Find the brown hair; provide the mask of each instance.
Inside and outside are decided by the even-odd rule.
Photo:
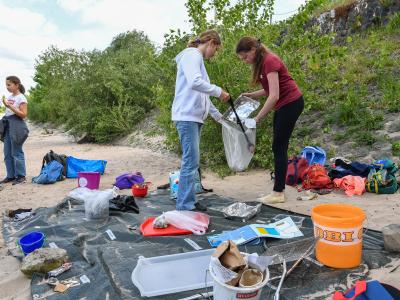
[[[254,48],[256,49],[255,54],[255,59],[253,65],[252,84],[255,85],[260,82],[260,77],[262,70],[262,65],[264,57],[268,54],[272,53],[272,51],[268,49],[265,45],[261,43],[260,39],[255,38],[246,36],[241,38],[238,43],[236,47],[236,54],[243,52],[249,52]]]
[[[18,85],[18,90],[19,88],[20,93],[24,94],[25,93],[25,89],[20,80],[17,76],[10,76],[6,77],[6,79],[7,80],[17,85]]]
[[[218,33],[214,30],[208,30],[204,32],[203,32],[197,37],[189,41],[189,42],[187,45],[187,47],[193,47],[197,48],[200,44],[202,44],[206,43],[211,40],[216,45],[221,45],[221,39]]]

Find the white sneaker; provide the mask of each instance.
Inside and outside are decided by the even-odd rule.
[[[286,199],[285,194],[284,192],[273,192],[263,197],[258,198],[258,201],[262,203],[267,205],[270,204],[280,203],[284,203]]]

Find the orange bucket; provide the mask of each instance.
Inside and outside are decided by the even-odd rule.
[[[316,245],[316,257],[318,261],[327,266],[335,268],[351,268],[359,266],[361,262],[362,252],[362,246],[363,222],[366,217],[364,211],[358,207],[344,204],[324,204],[313,207],[310,214],[314,224],[314,233],[319,239]]]

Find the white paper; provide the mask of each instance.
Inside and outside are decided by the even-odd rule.
[[[248,254],[247,259],[248,265],[252,268],[258,269],[259,271],[264,272],[266,269],[271,263],[273,259],[273,256],[259,256],[257,253],[253,253],[249,255]]]
[[[188,238],[183,239],[191,246],[196,250],[200,250],[203,248],[200,246],[195,242],[189,238]]]
[[[109,229],[107,230],[106,231],[106,232],[111,240],[115,240],[116,238],[112,231]]]
[[[225,283],[230,281],[235,278],[238,274],[226,268],[220,263],[219,258],[213,257],[212,255],[210,262],[210,266],[214,274],[220,282],[224,282]]]
[[[80,280],[83,284],[90,283],[90,279],[85,275],[82,275],[80,278]]]

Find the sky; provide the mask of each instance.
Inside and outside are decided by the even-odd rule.
[[[5,87],[5,78],[10,75],[15,75],[19,77],[27,90],[34,85],[33,77],[36,58],[49,47],[53,45],[61,49],[73,48],[79,50],[105,49],[117,34],[135,29],[143,31],[156,45],[162,46],[164,39],[164,34],[169,32],[169,29],[179,29],[189,32],[190,28],[185,6],[186,0],[12,0],[0,0],[0,53],[0,96],[9,94]],[[275,0],[275,12],[274,21],[278,21],[291,16],[305,0]]]

